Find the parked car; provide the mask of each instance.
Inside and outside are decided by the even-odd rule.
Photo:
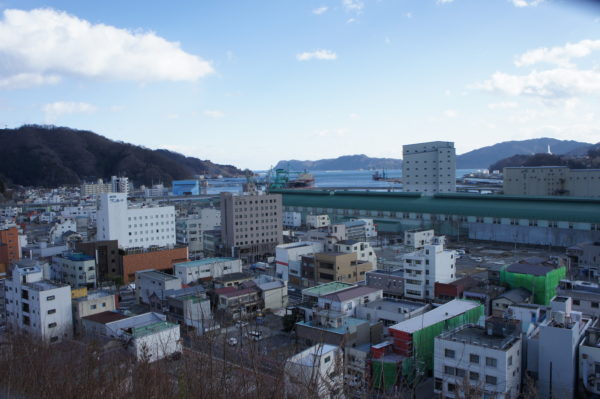
[[[247,336],[250,340],[251,339],[255,341],[260,341],[258,340],[262,339],[262,332],[259,330],[250,330],[252,331],[248,331]]]
[[[237,322],[236,320],[235,326],[239,328],[242,328],[248,326],[248,323],[240,320],[238,320]]]
[[[230,346],[234,346],[238,344],[238,342],[237,338],[233,337],[231,337],[228,339],[228,343]]]

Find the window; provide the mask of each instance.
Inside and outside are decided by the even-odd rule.
[[[469,371],[469,378],[471,381],[475,381],[479,380],[479,373],[471,371],[470,373]]]
[[[50,301],[55,300],[55,296],[53,295],[49,296],[45,299],[48,301]]]
[[[485,378],[486,383],[492,385],[496,385],[497,383],[497,377],[495,376],[486,375]]]
[[[486,357],[486,366],[491,367],[497,367],[497,359],[489,357]]]
[[[457,389],[456,388],[455,384],[449,383],[448,383],[447,387],[448,392],[453,392]]]
[[[579,306],[580,304],[580,300],[573,299],[573,305]]]
[[[597,302],[591,302],[591,307],[593,308],[597,308],[599,307],[599,303]]]
[[[466,375],[466,371],[465,370],[460,368],[456,368],[455,370],[457,378],[458,377],[463,377],[463,379]]]
[[[332,357],[328,356],[324,358],[324,363],[328,363],[331,359],[331,358]]]
[[[57,323],[53,322],[55,323],[50,323],[48,324],[48,328],[55,328],[57,325]]]
[[[511,356],[513,355],[509,356],[508,361],[508,366],[512,366],[513,362],[513,357]]]
[[[450,349],[445,349],[445,357],[448,358],[455,358],[455,351]]]
[[[434,389],[437,390],[441,391],[443,388],[443,380],[439,378],[435,378],[435,382]]]
[[[47,314],[54,314],[56,313],[56,309],[51,309],[47,311]]]
[[[57,342],[58,340],[58,336],[54,336],[50,338],[50,342]]]
[[[444,373],[448,375],[454,375],[454,368],[449,366],[444,366]]]

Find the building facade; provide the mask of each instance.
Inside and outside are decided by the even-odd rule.
[[[51,271],[52,279],[69,284],[73,288],[77,288],[81,287],[92,288],[96,287],[97,283],[96,262],[95,258],[81,253],[71,252],[67,252],[52,258]]]
[[[189,262],[177,263],[173,265],[173,270],[176,277],[180,278],[183,284],[190,284],[199,282],[201,280],[210,280],[234,273],[242,273],[242,264],[241,260],[234,258],[205,258],[203,259]]]
[[[418,192],[428,195],[439,193],[456,192],[456,154],[453,142],[445,142],[437,141],[403,146],[403,170],[402,179],[404,192]]]
[[[404,269],[404,296],[410,299],[433,299],[435,296],[435,283],[450,283],[456,279],[456,253],[452,250],[446,250],[443,244],[437,244],[425,245],[423,249],[407,254],[403,255]]]
[[[143,205],[129,208],[126,193],[105,193],[100,195],[100,204],[97,219],[97,239],[101,241],[112,240],[117,240],[120,247],[125,248],[139,247],[146,248],[153,246],[161,247],[174,246],[176,242],[175,223],[175,210],[173,206],[160,207]]]
[[[542,166],[540,167],[508,167],[504,169],[503,191],[505,195],[530,196],[567,196],[600,198],[600,169],[571,169],[565,166]]]
[[[256,193],[237,195],[230,193],[221,193],[221,219],[222,239],[225,246],[231,250],[231,255],[252,262],[265,256],[275,253],[275,247],[283,242],[282,225],[283,212],[280,194],[262,194]]]
[[[43,279],[43,269],[38,265],[23,265],[15,264],[11,271],[11,275],[7,278],[5,288],[7,323],[10,327],[40,338],[45,341],[52,343],[71,338],[73,334],[73,325],[71,303],[71,286]]]

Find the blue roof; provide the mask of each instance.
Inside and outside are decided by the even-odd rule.
[[[235,261],[238,258],[226,257],[215,257],[213,258],[206,258],[198,260],[186,262],[175,263],[174,266],[189,267],[195,267],[208,264],[223,262]]]
[[[178,185],[190,185],[194,186],[199,185],[199,181],[197,180],[173,180],[172,183],[173,186]]]
[[[72,261],[80,261],[95,260],[95,258],[91,256],[85,255],[87,254],[77,253],[72,253],[65,255],[65,259],[66,258]]]

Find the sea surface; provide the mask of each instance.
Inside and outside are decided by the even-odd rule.
[[[372,178],[375,171],[369,170],[344,170],[340,171],[307,171],[313,175],[315,180],[314,184],[315,188],[324,187],[356,187],[378,189],[401,188],[401,184],[384,181],[377,181]],[[217,194],[221,192],[241,192],[242,185],[247,179],[241,178],[225,178],[221,179],[209,179],[208,194]],[[400,178],[402,175],[402,170],[393,170],[385,170],[387,178]],[[477,169],[456,169],[456,177],[459,178],[469,173],[477,172]],[[264,179],[268,172],[266,171],[257,171],[259,179]]]

